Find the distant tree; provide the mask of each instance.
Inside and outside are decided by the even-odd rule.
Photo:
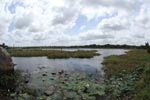
[[[145,45],[148,53],[150,54],[150,47],[148,42],[146,42]]]
[[[2,47],[5,48],[5,43],[2,43]]]

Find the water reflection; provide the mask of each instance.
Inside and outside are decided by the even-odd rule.
[[[46,57],[14,57],[12,58],[14,63],[17,64],[15,67],[20,70],[24,72],[26,72],[30,73],[31,77],[30,84],[34,85],[33,86],[38,83],[40,84],[39,80],[40,81],[42,77],[43,72],[44,73],[47,73],[47,78],[51,77],[48,74],[48,73],[57,72],[61,70],[63,70],[67,72],[73,73],[74,72],[84,72],[93,73],[91,74],[95,75],[101,79],[103,79],[103,75],[104,73],[102,69],[102,64],[104,57],[111,55],[119,55],[124,53],[128,50],[118,49],[96,49],[98,53],[102,54],[100,56],[96,56],[92,58],[88,59],[71,58],[67,59],[49,59]],[[62,50],[73,51],[78,49],[64,49]],[[94,50],[92,49],[81,49],[84,50]],[[43,87],[43,84],[42,85]]]
[[[125,53],[127,50],[117,49],[95,49],[101,54],[100,56],[96,56],[92,58],[88,59],[68,58],[70,59],[49,59],[46,57],[14,57],[12,58],[14,63],[17,64],[16,67],[16,69],[18,69],[22,71],[25,71],[32,72],[32,73],[40,71],[41,69],[45,70],[54,71],[58,70],[73,71],[82,71],[94,73],[97,71],[104,72],[101,70],[102,66],[102,62],[104,57],[111,55],[117,55]],[[65,49],[63,50],[67,50],[72,51],[77,49]],[[94,50],[92,49],[81,49],[84,50]]]

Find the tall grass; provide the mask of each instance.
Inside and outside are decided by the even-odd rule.
[[[18,57],[32,57],[47,56],[49,58],[92,58],[93,56],[100,55],[94,50],[88,51],[80,50],[74,51],[70,51],[54,50],[48,50],[32,49],[12,49],[8,50],[11,56]]]

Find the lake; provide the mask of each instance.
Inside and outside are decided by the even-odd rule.
[[[37,85],[42,87],[43,85],[43,83],[42,82],[38,82],[42,79],[43,79],[42,75],[43,73],[50,73],[60,71],[62,70],[68,72],[68,73],[81,72],[85,72],[90,73],[98,77],[102,80],[103,80],[103,76],[104,72],[103,73],[102,66],[104,65],[100,64],[103,62],[104,58],[110,55],[117,55],[124,54],[124,53],[129,50],[119,49],[82,49],[79,50],[85,50],[98,50],[96,51],[102,55],[96,56],[94,57],[89,59],[81,58],[82,59],[77,58],[61,59],[49,59],[46,57],[12,57],[14,63],[16,64],[15,69],[17,69],[22,71],[25,73],[29,73],[31,78],[29,83],[33,87]],[[62,50],[70,51],[74,51],[79,49],[64,49]],[[47,77],[44,77],[44,80],[49,77],[51,76],[48,74]]]

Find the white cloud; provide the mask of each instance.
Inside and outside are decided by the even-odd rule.
[[[103,39],[101,40],[110,39],[114,38],[112,34],[108,34],[107,32],[107,34],[103,33],[98,30],[91,30],[84,33],[81,33],[80,35],[80,39],[83,40],[87,41],[94,40],[100,40]]]
[[[12,41],[17,45],[70,45],[91,44],[95,43],[102,44],[108,43],[127,44],[138,44],[138,45],[142,44],[146,41],[150,41],[150,4],[149,0],[90,0],[34,0],[1,0],[0,3],[0,42],[5,42],[10,45],[12,45]],[[88,19],[86,23],[77,22],[80,16],[84,16]],[[65,33],[68,30],[72,30],[74,34]],[[93,20],[96,21],[98,22],[93,22]],[[74,28],[76,29],[71,29]]]
[[[139,0],[137,1],[131,0],[133,1],[129,0],[82,0],[82,3],[87,6],[97,7],[98,6],[111,7],[119,9],[128,10],[126,11],[131,10],[132,10],[136,9],[139,5],[140,1],[139,3]]]
[[[102,20],[98,25],[98,28],[102,29],[104,31],[119,31],[127,29],[129,29],[130,23],[128,19],[120,17],[121,16],[115,16],[115,17],[107,19]]]
[[[135,20],[137,21],[135,22],[138,26],[139,24],[139,27],[148,28],[150,28],[150,8],[148,8],[144,6],[144,7],[141,8],[140,12],[136,18]]]
[[[28,27],[30,27],[31,23],[32,25],[33,17],[30,15],[24,15],[21,17],[16,19],[15,26],[15,28],[22,29]]]

